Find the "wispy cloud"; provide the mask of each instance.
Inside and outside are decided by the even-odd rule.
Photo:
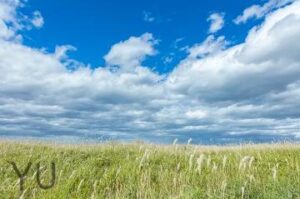
[[[209,33],[215,33],[222,29],[224,26],[224,18],[225,14],[223,13],[213,13],[208,17],[207,21],[210,22]]]
[[[154,22],[155,20],[155,19],[152,13],[147,11],[144,11],[143,14],[143,20],[146,22]]]
[[[39,11],[35,11],[33,14],[33,18],[31,19],[31,23],[37,28],[41,28],[44,24],[44,20],[40,12]]]
[[[269,1],[262,5],[253,5],[243,11],[242,15],[239,15],[234,21],[234,23],[239,24],[246,23],[248,20],[253,18],[258,19],[263,17],[275,9],[277,9],[286,5],[296,0],[269,0]]]

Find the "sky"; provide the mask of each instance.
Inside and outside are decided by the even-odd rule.
[[[93,67],[102,66],[106,63],[103,57],[109,50],[112,45],[119,42],[127,39],[131,36],[139,36],[146,32],[152,33],[160,42],[158,48],[159,52],[155,58],[150,57],[144,62],[160,73],[170,72],[186,55],[185,51],[180,49],[200,42],[206,38],[208,33],[209,25],[207,20],[212,13],[227,13],[226,18],[231,21],[240,14],[241,10],[260,1],[244,2],[236,0],[230,2],[213,0],[204,3],[199,1],[191,1],[189,4],[182,0],[176,1],[166,0],[168,1],[145,1],[131,0],[126,2],[121,0],[103,1],[91,0],[74,2],[69,0],[57,1],[49,1],[29,0],[27,6],[21,10],[29,14],[37,8],[42,14],[47,21],[42,29],[30,31],[25,33],[25,44],[35,47],[44,48],[51,50],[55,49],[55,45],[61,45],[70,44],[76,47],[79,51],[70,53],[71,57],[84,63],[92,65]],[[238,27],[231,23],[226,23],[228,27],[221,30],[218,34],[228,36],[232,42],[237,43],[244,40],[249,26],[245,25]]]
[[[131,141],[138,140],[157,143],[187,142],[190,138],[194,144],[226,144],[252,142],[300,141],[300,43],[300,1],[296,0],[204,1],[163,0],[141,1],[134,0],[124,1],[119,0],[103,1],[90,0],[80,1],[63,0],[59,1],[17,0],[0,0],[0,138],[54,140],[65,142],[99,142],[109,140]]]

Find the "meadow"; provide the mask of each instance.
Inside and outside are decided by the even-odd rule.
[[[99,145],[64,145],[44,143],[22,143],[2,141],[0,145],[0,198],[55,198],[59,199],[68,198],[138,198],[142,199],[151,198],[155,199],[162,198],[237,198],[244,199],[248,198],[293,199],[300,199],[300,145],[287,143],[280,144],[227,146],[223,147],[209,146],[177,145],[156,145],[139,143],[125,144],[113,142]],[[41,189],[37,183],[37,164],[40,163],[41,167],[40,179],[43,184],[48,184],[51,180],[51,162],[55,162],[55,183],[53,187],[48,189]],[[12,160],[23,173],[29,162],[33,163],[24,179],[24,190],[20,192],[20,184],[19,179],[11,164]]]

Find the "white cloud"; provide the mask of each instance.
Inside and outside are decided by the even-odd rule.
[[[147,57],[145,56],[150,56],[155,55],[156,51],[154,48],[154,46],[157,42],[150,33],[146,33],[139,37],[131,37],[127,40],[116,44],[112,46],[109,52],[104,58],[107,64],[110,65],[114,65],[119,66],[123,69],[127,70],[131,70],[135,67],[141,65],[141,62]]]
[[[33,26],[37,28],[41,28],[43,26],[44,22],[43,17],[42,17],[40,12],[38,11],[34,11],[32,19],[27,16],[19,13],[16,11],[24,4],[25,0],[0,0],[0,39],[10,40],[14,40],[15,42],[19,42],[23,39],[22,38],[21,34],[19,34],[20,31],[25,29],[29,29]]]
[[[31,20],[32,24],[37,28],[41,28],[44,24],[44,20],[40,12],[39,11],[35,11],[33,14],[33,18]]]
[[[222,29],[224,26],[224,14],[222,13],[213,13],[208,17],[207,21],[211,23],[210,25],[209,32],[210,33],[215,33]]]
[[[228,42],[225,41],[225,37],[223,36],[216,38],[212,35],[209,35],[206,39],[206,40],[199,44],[197,44],[192,47],[188,49],[190,59],[191,58],[199,58],[214,54],[219,52],[225,49]]]
[[[290,3],[296,1],[294,0],[270,0],[261,6],[259,5],[252,5],[251,7],[247,8],[243,11],[243,14],[237,17],[234,21],[234,23],[238,24],[245,23],[250,19],[253,18],[258,19],[263,17],[275,9],[277,9],[286,5]]]
[[[259,27],[254,27],[250,32],[245,43],[231,47],[225,50],[221,50],[223,46],[211,39],[198,47],[200,53],[194,53],[194,46],[190,51],[190,56],[185,60],[181,64],[173,73],[169,79],[177,79],[178,83],[185,85],[184,89],[194,93],[199,93],[199,97],[217,98],[224,99],[246,98],[258,95],[265,94],[269,91],[284,89],[288,82],[296,81],[299,70],[299,57],[296,52],[300,51],[300,45],[296,42],[300,31],[299,21],[299,1],[292,5],[277,11],[267,17],[265,22]],[[198,56],[200,59],[193,59],[198,54],[202,55],[204,51],[202,46],[207,46],[208,52],[220,50],[219,52],[207,57]],[[189,77],[190,82],[181,82],[180,78]],[[193,78],[202,80],[194,82]],[[214,45],[206,45],[206,43],[211,43]]]
[[[9,39],[14,39],[12,38],[16,37],[16,32],[19,28],[19,26],[18,22],[16,18],[16,10],[19,5],[20,7],[20,2],[16,0],[14,1],[9,1],[1,0],[0,3],[0,38],[8,40]]]
[[[107,65],[96,69],[78,64],[75,70],[67,70],[70,60],[66,54],[68,50],[74,50],[74,46],[58,46],[53,54],[9,40],[5,37],[0,37],[0,136],[28,136],[66,138],[108,138],[162,140],[171,141],[176,137],[187,140],[191,136],[196,143],[208,137],[213,141],[234,141],[260,139],[260,141],[269,141],[273,139],[292,138],[299,135],[300,124],[299,103],[300,91],[300,60],[297,52],[300,52],[299,38],[300,30],[300,1],[268,14],[264,22],[250,31],[244,43],[229,47],[225,38],[210,36],[204,41],[189,48],[189,54],[169,75],[160,75],[141,65],[146,56],[156,55],[155,45],[157,41],[151,34],[146,33],[138,37],[132,37],[114,45],[105,57]],[[18,21],[18,15],[0,14],[0,19],[7,28],[7,21]],[[118,66],[113,71],[111,66]],[[14,35],[19,33],[12,29]]]

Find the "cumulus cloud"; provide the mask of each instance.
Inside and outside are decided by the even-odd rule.
[[[300,131],[299,99],[300,95],[300,60],[298,54],[300,47],[298,40],[300,33],[300,3],[299,1],[280,9],[272,11],[260,25],[252,28],[244,42],[230,47],[225,37],[208,36],[206,40],[189,48],[187,57],[167,75],[160,75],[143,66],[143,60],[148,56],[155,55],[157,41],[152,34],[146,33],[140,36],[131,37],[114,45],[105,57],[106,65],[93,69],[69,58],[66,52],[76,49],[70,45],[58,46],[54,52],[47,52],[27,46],[4,37],[0,37],[0,136],[15,136],[65,139],[76,138],[82,141],[84,139],[143,139],[152,141],[169,142],[176,138],[187,141],[191,136],[195,142],[216,143],[247,141],[266,141],[299,137]],[[18,29],[10,26],[11,22],[18,21],[18,13],[13,8],[10,15],[0,13],[0,21],[11,33],[12,37],[18,35]],[[5,1],[1,1],[0,10],[7,10],[1,6],[12,6]],[[77,65],[73,71],[69,69],[70,61]]]
[[[203,59],[195,59],[190,56],[174,71],[170,78],[180,79],[182,77],[189,76],[197,74],[200,83],[190,82],[189,90],[193,87],[197,87],[197,89],[213,90],[215,92],[219,90],[220,95],[213,94],[213,98],[221,97],[221,98],[250,97],[262,94],[266,94],[267,91],[283,90],[287,84],[296,80],[296,77],[299,70],[299,57],[293,52],[298,52],[300,45],[296,42],[300,30],[298,25],[299,21],[298,12],[299,1],[286,8],[279,10],[267,17],[265,21],[261,26],[253,28],[246,39],[246,42],[226,49],[222,51],[223,44],[210,39],[208,43],[212,43],[213,49],[219,49],[219,53],[208,56]],[[204,44],[200,45],[200,52],[204,52],[201,48]],[[199,92],[204,99],[205,95],[201,92]],[[192,74],[182,75],[187,72]],[[294,26],[289,25],[294,23]]]
[[[296,1],[294,0],[270,0],[263,5],[253,5],[243,11],[243,14],[238,16],[234,21],[234,23],[238,24],[245,23],[250,19],[253,18],[258,19],[263,17],[275,9],[277,9],[291,3],[292,2]]]
[[[131,37],[127,40],[113,45],[107,55],[105,55],[104,59],[108,65],[119,66],[123,69],[125,69],[129,70],[137,66],[141,65],[141,62],[147,57],[145,56],[150,56],[155,55],[156,51],[153,46],[158,42],[153,37],[153,35],[149,33],[145,33],[139,37]]]
[[[208,17],[207,21],[211,23],[210,25],[209,32],[210,33],[215,33],[222,29],[224,26],[224,14],[222,13],[213,13]]]
[[[300,32],[299,25],[299,2],[296,2],[291,5],[276,11],[269,15],[261,26],[253,28],[248,35],[246,42],[226,49],[218,48],[220,52],[204,57],[201,56],[197,59],[192,54],[179,65],[168,78],[168,82],[169,88],[190,98],[199,99],[203,103],[214,106],[216,117],[221,116],[220,121],[229,116],[237,119],[234,123],[239,123],[241,118],[249,118],[241,121],[250,121],[256,118],[260,118],[260,121],[268,121],[272,123],[269,127],[268,131],[279,132],[289,132],[292,134],[298,132],[297,128],[291,130],[279,131],[276,130],[277,122],[284,124],[288,117],[293,117],[298,120],[295,112],[290,115],[293,111],[286,102],[275,100],[277,101],[270,100],[276,95],[283,92],[297,81],[299,76],[300,68],[299,56],[294,53],[299,51],[300,47],[297,41],[298,36]],[[234,131],[243,132],[245,129],[240,128]],[[200,55],[201,55],[203,44],[200,44]],[[256,132],[267,132],[259,128]],[[298,106],[298,103],[291,105]],[[251,131],[251,127],[249,129],[245,131]]]

